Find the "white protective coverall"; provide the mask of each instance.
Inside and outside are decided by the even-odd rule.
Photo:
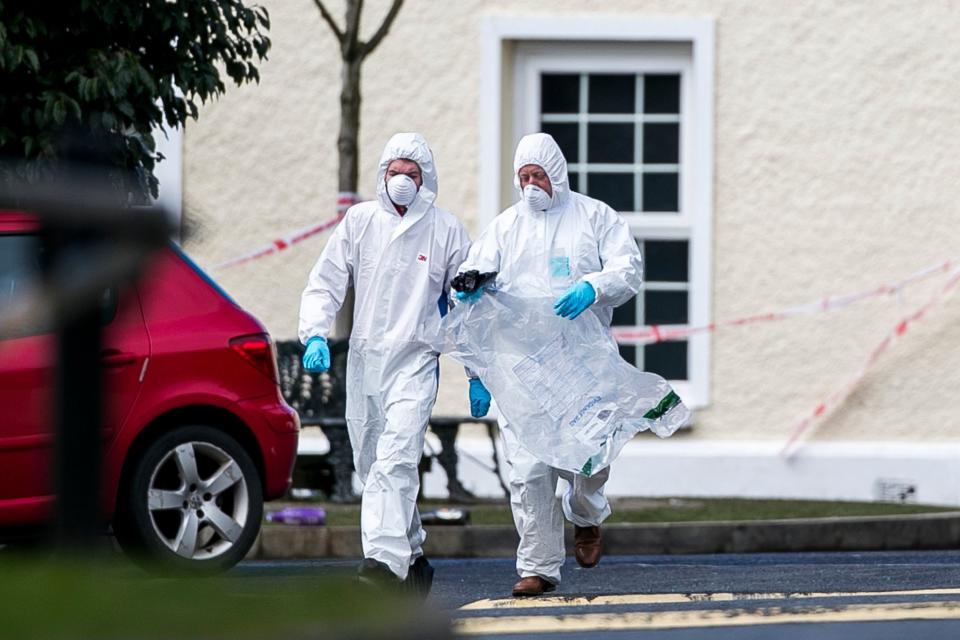
[[[531,164],[540,166],[548,176],[554,193],[551,207],[545,211],[531,211],[523,200],[502,212],[475,242],[461,270],[497,271],[496,289],[523,297],[558,296],[579,280],[591,283],[596,293],[596,302],[587,310],[597,315],[605,326],[610,325],[614,308],[635,296],[642,282],[641,254],[625,220],[605,203],[569,190],[566,159],[551,136],[542,133],[525,136],[518,145],[514,160],[514,185],[520,189],[517,173],[521,167]],[[562,512],[571,523],[584,527],[598,525],[611,513],[604,491],[609,467],[589,477],[555,469],[540,461],[521,444],[502,415],[500,421],[503,446],[510,468],[511,509],[521,539],[517,554],[517,571],[521,577],[538,575],[554,583],[560,582],[560,570],[565,558],[563,519],[556,495],[557,480],[562,477],[569,485],[562,499]]]
[[[428,346],[428,338],[437,332],[440,320],[438,301],[449,291],[450,283],[469,248],[469,237],[456,216],[434,205],[438,187],[432,154],[422,135],[402,132],[391,137],[381,156],[377,178],[377,200],[351,206],[327,243],[311,273],[300,304],[299,337],[304,344],[313,336],[328,336],[350,285],[355,289],[355,307],[348,359],[346,417],[356,470],[363,485],[361,516],[363,556],[385,563],[398,578],[405,579],[410,565],[421,554],[425,538],[416,505],[419,488],[418,468],[428,421],[437,393],[438,353]],[[385,174],[390,161],[403,158],[419,164],[423,184],[404,215],[400,216],[386,193]]]

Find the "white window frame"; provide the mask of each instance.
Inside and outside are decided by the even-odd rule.
[[[514,103],[539,104],[538,82],[529,82],[516,70],[524,58],[552,48],[558,70],[570,67],[556,49],[570,43],[595,43],[596,54],[584,56],[581,48],[573,53],[578,67],[586,71],[589,57],[597,62],[596,70],[617,71],[616,50],[641,50],[649,45],[678,43],[689,48],[681,83],[682,114],[681,141],[680,212],[663,214],[628,214],[624,216],[643,239],[690,239],[689,287],[696,293],[690,297],[689,322],[696,327],[710,323],[712,268],[714,69],[715,43],[714,20],[705,18],[646,18],[627,16],[581,17],[548,17],[488,16],[483,23],[480,129],[481,158],[478,211],[481,230],[499,213],[504,188],[512,188],[509,161],[520,132],[539,130],[538,116],[512,108],[505,114],[505,80],[513,79]],[[696,409],[709,405],[710,335],[702,334],[688,338],[688,381],[677,384],[677,390],[688,404]],[[660,58],[653,52],[639,72],[634,59],[627,63],[632,73],[676,71],[677,57]],[[504,136],[504,126],[510,126],[511,137]]]

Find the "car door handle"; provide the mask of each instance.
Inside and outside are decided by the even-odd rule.
[[[136,362],[136,354],[129,352],[125,352],[109,349],[101,352],[101,362],[104,366],[113,367],[127,366]]]

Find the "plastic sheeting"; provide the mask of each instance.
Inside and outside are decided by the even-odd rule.
[[[443,319],[437,349],[464,364],[479,377],[492,394],[502,414],[524,447],[549,466],[589,476],[610,464],[636,432],[649,429],[661,437],[668,437],[689,420],[690,412],[663,377],[639,370],[621,358],[606,326],[590,311],[572,321],[554,315],[552,298],[523,298],[500,292],[487,292],[474,304],[459,304]]]

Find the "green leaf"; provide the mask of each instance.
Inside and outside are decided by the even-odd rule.
[[[24,54],[30,67],[35,71],[39,71],[39,59],[36,53],[33,49],[26,49]]]
[[[53,121],[58,125],[63,125],[66,118],[66,106],[62,100],[58,100],[53,103],[52,114]]]
[[[124,100],[116,105],[116,109],[121,113],[129,118],[130,120],[134,120],[135,116],[135,111],[132,105],[128,101]]]
[[[9,48],[9,53],[8,62],[11,69],[14,69],[21,64],[23,59],[24,49],[20,44]]]
[[[147,90],[152,94],[157,94],[157,85],[149,71],[141,65],[137,64],[136,71],[138,81],[146,86]]]
[[[78,122],[82,120],[82,113],[81,108],[78,102],[74,99],[68,96],[64,96],[64,102],[67,108],[70,113]]]

